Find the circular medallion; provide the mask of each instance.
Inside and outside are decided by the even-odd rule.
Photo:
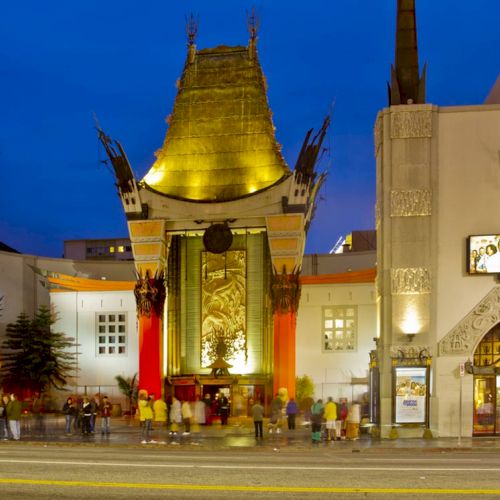
[[[232,244],[233,236],[231,231],[227,224],[217,223],[219,224],[214,224],[205,230],[203,237],[203,242],[206,249],[208,251],[215,254],[221,254],[228,250]]]

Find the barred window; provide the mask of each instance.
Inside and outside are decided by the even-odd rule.
[[[324,306],[322,318],[322,352],[352,352],[356,350],[357,346],[357,306]]]
[[[126,314],[120,313],[108,313],[106,314],[100,314],[96,315],[96,352],[98,356],[107,355],[125,355],[127,352],[127,319]]]

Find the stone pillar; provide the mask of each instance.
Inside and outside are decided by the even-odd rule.
[[[382,437],[388,435],[394,422],[392,402],[393,398],[392,373],[397,361],[393,353],[404,351],[413,344],[429,353],[436,337],[432,320],[432,307],[436,262],[436,224],[434,219],[437,179],[436,145],[433,138],[435,107],[427,104],[411,105],[392,106],[380,112],[376,121],[375,136],[377,175],[377,195],[376,218],[377,242],[377,275],[376,284],[378,308],[378,333],[377,354],[380,372],[380,421]]]

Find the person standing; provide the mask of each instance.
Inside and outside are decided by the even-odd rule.
[[[6,410],[7,418],[10,432],[12,436],[13,440],[20,440],[20,421],[22,410],[22,406],[15,393],[10,394],[10,400],[7,405]]]
[[[181,404],[179,400],[174,396],[172,398],[172,403],[170,409],[170,418],[171,426],[170,435],[176,435],[179,430],[179,426],[182,422],[182,417]]]
[[[65,416],[65,430],[66,434],[70,435],[73,428],[77,410],[74,402],[72,398],[69,396],[63,406],[62,410]]]
[[[219,398],[218,401],[219,409],[219,413],[221,421],[221,425],[227,425],[228,421],[229,413],[230,410],[229,405],[229,401],[227,397],[222,393],[221,393]]]
[[[99,411],[101,418],[101,435],[110,435],[110,425],[112,410],[112,405],[109,400],[107,396],[104,396],[100,405]]]
[[[188,435],[190,434],[190,426],[192,417],[192,413],[191,408],[189,401],[185,400],[182,403],[181,407],[181,411],[182,419],[184,426],[184,430],[183,435],[187,436]]]
[[[324,416],[326,421],[327,437],[328,441],[335,440],[335,433],[337,414],[337,407],[335,403],[332,398],[333,397],[328,397],[328,400],[325,406],[324,411]]]
[[[255,439],[263,438],[263,424],[264,408],[258,399],[251,408],[251,412],[253,419],[255,431]]]
[[[194,406],[194,421],[196,425],[197,426],[204,425],[206,421],[206,416],[205,411],[206,407],[205,403],[201,400],[199,396],[196,396],[196,398]],[[199,429],[195,430],[199,432]]]
[[[353,402],[349,410],[347,418],[347,426],[346,435],[347,439],[351,440],[355,440],[359,439],[359,432],[361,417],[361,408],[359,403]]]
[[[82,416],[82,435],[87,436],[91,434],[91,420],[93,412],[93,408],[91,403],[87,396],[84,396],[83,398],[81,410]]]
[[[321,428],[323,417],[324,411],[324,407],[322,401],[322,399],[318,399],[311,407],[311,421],[312,443],[319,443],[321,440]]]
[[[139,401],[139,412],[140,420],[142,427],[142,439],[141,443],[146,444],[149,442],[153,443],[156,441],[150,440],[150,436],[152,427],[153,414],[153,410],[146,395],[147,394],[141,394]]]
[[[271,406],[270,433],[271,433],[275,430],[277,434],[281,432],[280,428],[281,424],[281,416],[283,403],[277,392],[271,402]]]
[[[95,394],[93,399],[90,401],[92,414],[91,412],[90,427],[90,432],[93,433],[95,432],[95,425],[98,413],[101,405],[100,400],[100,396],[99,394]]]
[[[158,433],[157,433],[159,441],[164,441],[163,437],[167,423],[167,405],[165,401],[160,397],[154,401],[153,406],[154,420],[155,424],[155,428],[157,428]]]
[[[340,415],[341,427],[341,434],[340,438],[345,440],[346,434],[347,421],[348,411],[347,404],[345,400],[341,400],[340,411],[339,410]]]
[[[9,434],[8,428],[7,411],[7,405],[9,401],[9,396],[4,393],[0,399],[0,438],[5,441],[8,440]]]
[[[290,399],[287,404],[286,409],[287,418],[288,424],[288,429],[291,430],[295,430],[295,424],[296,416],[298,412],[298,406],[294,398],[290,398]]]

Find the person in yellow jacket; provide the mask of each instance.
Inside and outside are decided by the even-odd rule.
[[[167,404],[162,398],[158,398],[160,399],[155,400],[153,406],[155,427],[158,431],[158,438],[162,439],[163,435],[165,432],[167,421]]]
[[[141,394],[139,401],[139,414],[140,420],[142,427],[142,444],[150,443],[154,443],[156,441],[150,440],[151,428],[152,430],[153,410],[149,400],[146,394]]]
[[[324,416],[326,421],[327,437],[329,441],[335,438],[335,424],[337,417],[337,407],[331,396],[329,397],[327,402],[324,408]]]

